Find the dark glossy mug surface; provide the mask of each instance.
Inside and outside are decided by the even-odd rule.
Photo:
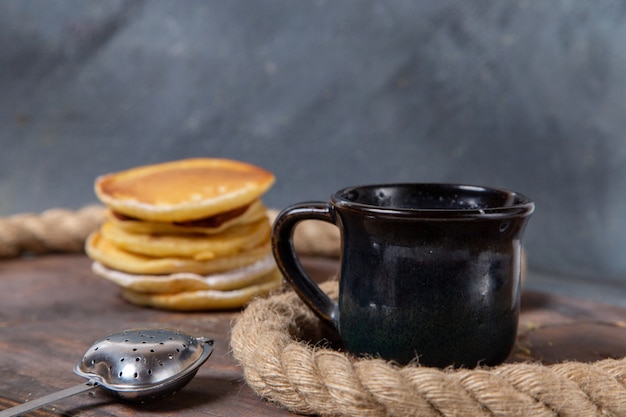
[[[521,239],[528,219],[534,210],[534,204],[523,195],[506,190],[451,184],[385,184],[346,188],[332,195],[330,202],[301,203],[288,207],[279,214],[273,228],[272,247],[278,266],[299,295],[313,311],[337,330],[346,349],[356,354],[380,357],[404,364],[416,359],[423,365],[443,367],[450,365],[472,367],[478,364],[495,365],[505,360],[514,345],[518,322],[520,297]],[[294,251],[292,239],[294,229],[299,221],[317,219],[335,224],[341,230],[342,244],[338,303],[330,300],[303,270]]]

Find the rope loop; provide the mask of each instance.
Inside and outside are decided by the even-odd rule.
[[[324,339],[323,324],[301,301],[295,293],[287,290],[264,299],[260,298],[250,303],[235,322],[230,336],[233,355],[243,368],[246,381],[259,396],[276,403],[295,413],[328,416],[422,416],[426,417],[489,416],[626,416],[626,359],[607,359],[592,363],[567,362],[547,366],[536,363],[517,363],[488,368],[466,369],[436,369],[413,364],[401,366],[379,359],[353,357],[329,346],[332,342]],[[336,281],[327,281],[320,286],[335,300],[338,292]]]

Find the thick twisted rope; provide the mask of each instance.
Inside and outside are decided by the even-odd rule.
[[[626,416],[626,358],[619,360],[608,359],[592,363],[569,362],[548,366],[528,363],[506,364],[497,367],[468,370],[437,369],[412,365],[402,367],[377,359],[358,359],[321,345],[320,322],[292,291],[253,301],[239,317],[232,329],[231,344],[234,356],[243,367],[246,380],[257,394],[270,401],[276,402],[293,412],[305,414],[371,416],[581,416]],[[337,282],[326,282],[322,287],[334,299],[337,295]]]
[[[25,254],[64,253],[79,252],[83,251],[84,242],[89,233],[97,229],[104,219],[104,207],[97,205],[85,207],[77,211],[62,209],[50,209],[39,214],[27,213],[0,218],[0,258],[8,258],[17,257]]]

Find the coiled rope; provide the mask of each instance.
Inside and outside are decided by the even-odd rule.
[[[446,370],[410,365],[402,367],[377,359],[357,359],[323,346],[322,324],[291,290],[265,299],[258,299],[249,304],[232,328],[231,343],[233,354],[243,368],[246,380],[256,393],[267,400],[279,403],[290,411],[303,414],[365,416],[422,416],[426,417],[471,416],[626,416],[626,358],[618,360],[608,359],[592,363],[568,362],[547,366],[534,363],[506,364],[491,368]],[[332,281],[321,285],[332,298],[337,298],[337,283]]]
[[[568,362],[547,366],[535,363],[504,364],[497,367],[468,370],[443,370],[412,365],[402,367],[377,359],[356,359],[328,347],[324,339],[323,325],[292,291],[287,290],[265,299],[258,299],[249,304],[236,321],[232,329],[231,344],[233,355],[243,368],[246,381],[259,396],[297,413],[325,415],[384,416],[563,416],[626,416],[626,358],[601,360],[593,363]],[[82,252],[85,238],[103,223],[105,216],[104,206],[94,205],[78,210],[52,209],[39,214],[20,214],[0,219],[0,259],[32,254]],[[296,247],[309,254],[337,254],[338,239],[335,231],[322,226],[309,225],[301,231]],[[321,286],[332,297],[337,297],[337,283],[331,280]]]

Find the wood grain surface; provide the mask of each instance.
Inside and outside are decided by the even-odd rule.
[[[80,255],[54,255],[0,262],[0,410],[85,381],[72,373],[73,366],[94,341],[106,335],[130,328],[151,327],[176,328],[196,336],[205,336],[216,340],[214,353],[188,385],[173,397],[144,405],[125,403],[100,388],[66,399],[29,414],[33,416],[155,416],[271,416],[292,415],[278,406],[259,399],[245,383],[242,370],[234,361],[229,350],[229,335],[232,322],[238,315],[238,311],[179,313],[136,307],[121,299],[118,287],[90,273],[90,259]],[[524,293],[518,341],[509,361],[537,360],[549,363],[565,360],[591,361],[609,357],[626,357],[626,310],[587,301],[536,293]],[[319,281],[336,271],[336,262],[324,259],[303,259],[305,266]]]

